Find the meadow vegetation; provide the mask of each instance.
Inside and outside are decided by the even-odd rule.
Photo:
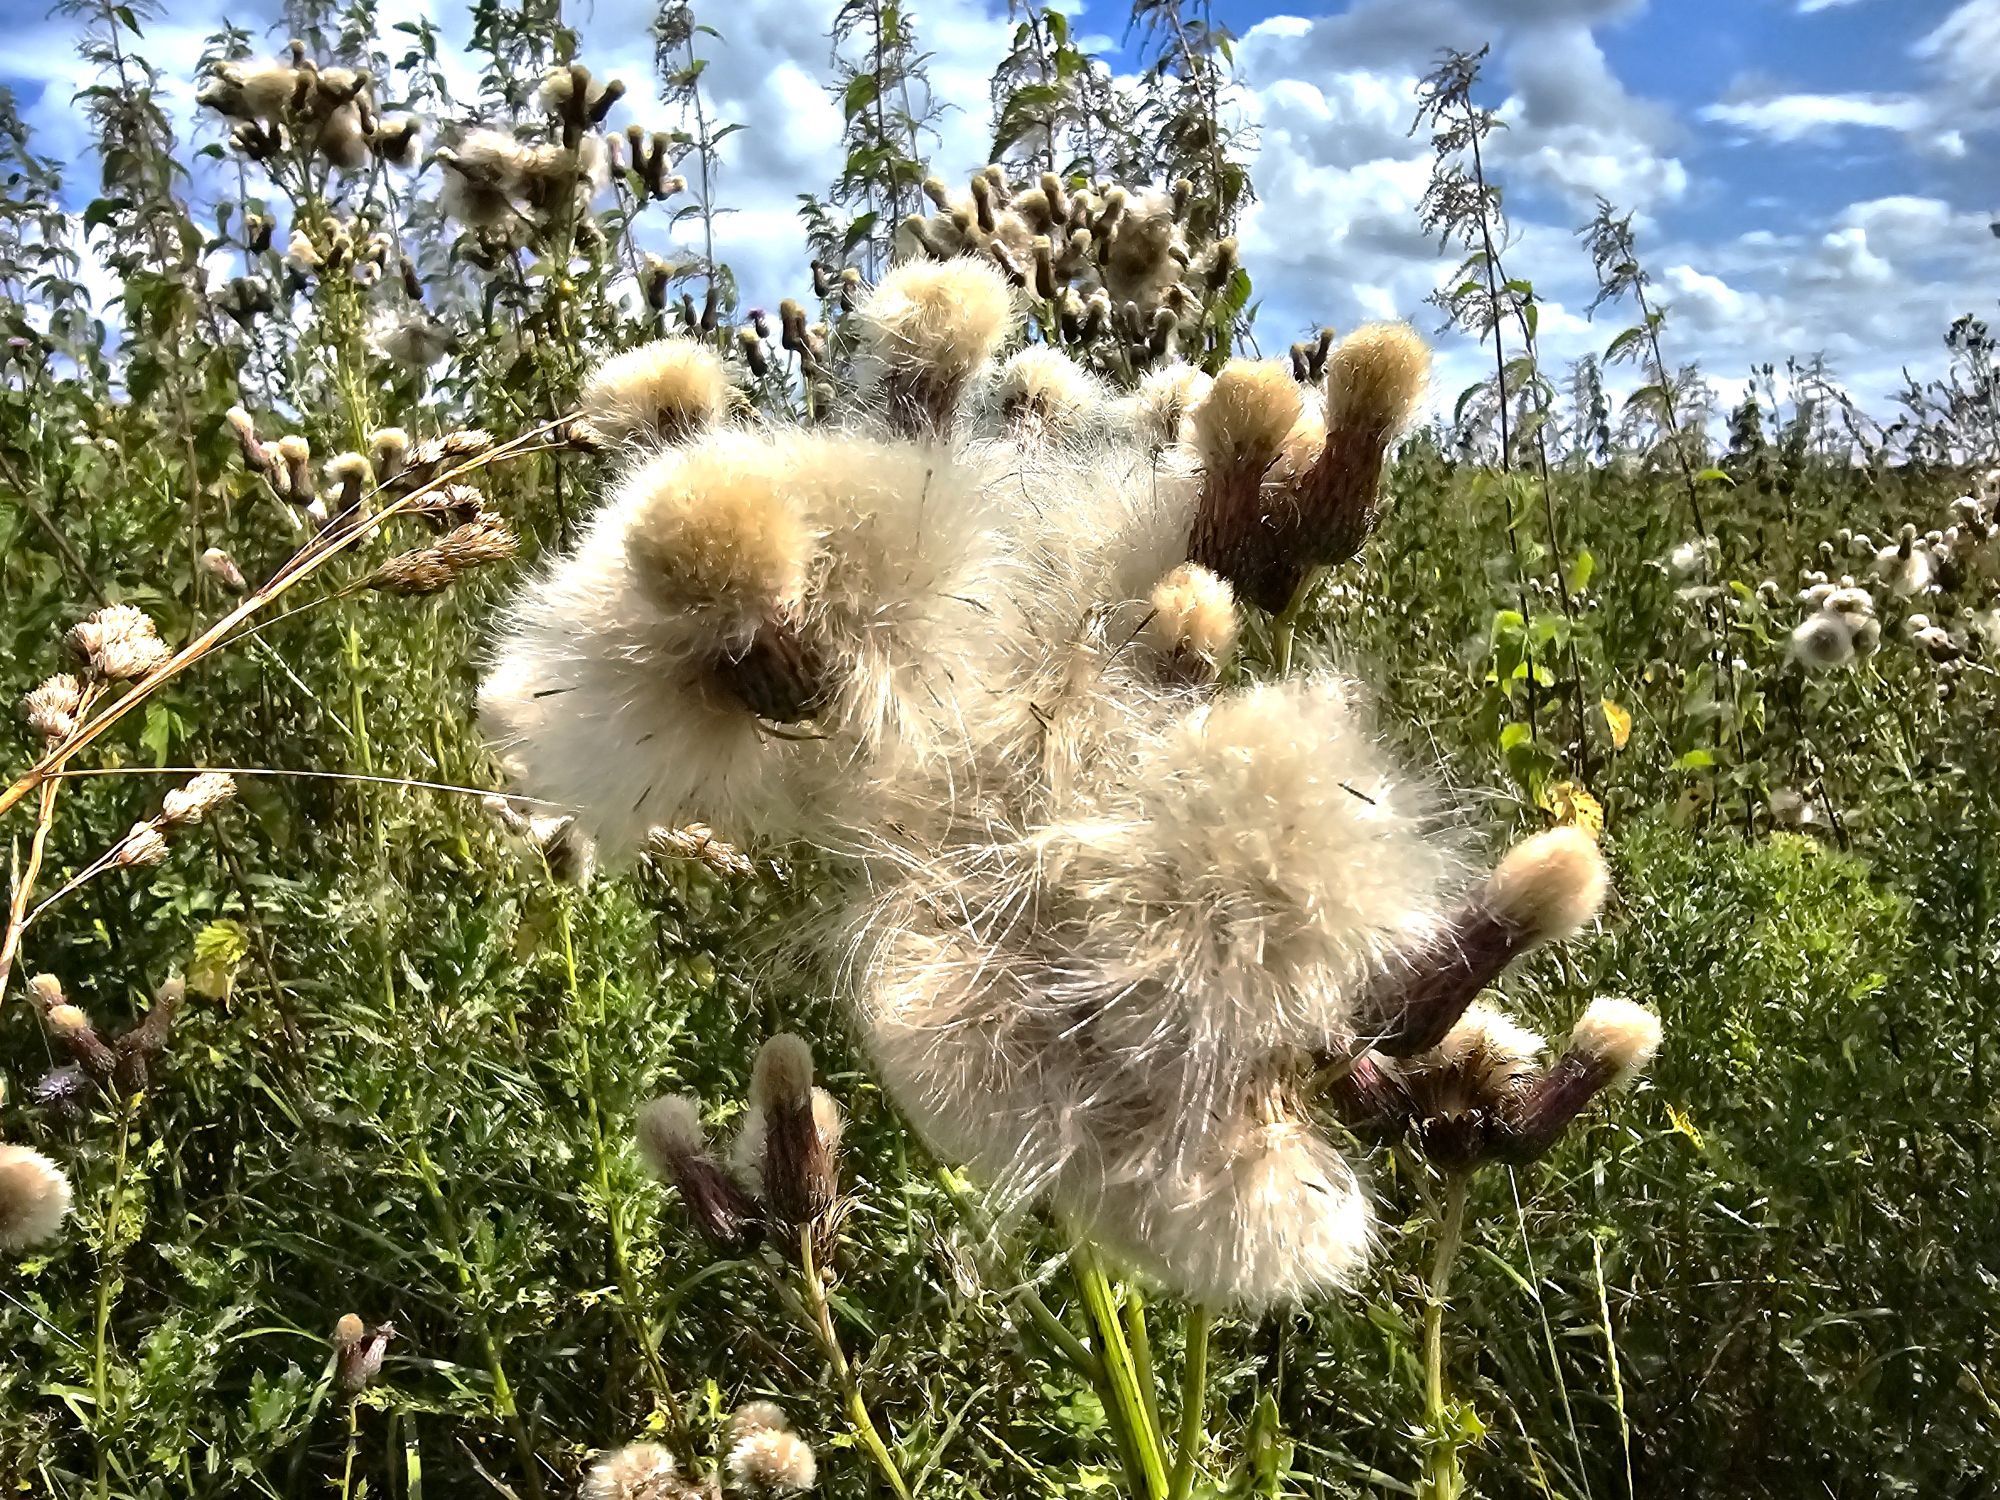
[[[995,166],[961,184],[931,177],[921,18],[890,0],[845,0],[833,25],[848,157],[838,183],[798,185],[815,256],[777,310],[748,306],[715,249],[730,133],[702,86],[727,15],[667,2],[655,26],[663,119],[636,118],[552,5],[474,5],[475,98],[453,96],[427,23],[376,31],[372,6],[294,3],[278,43],[229,30],[200,58],[149,56],[144,7],[65,0],[99,81],[83,94],[95,158],[50,162],[0,94],[0,622],[6,654],[8,898],[0,997],[0,1485],[43,1495],[1132,1496],[1985,1494],[1996,1481],[1995,1021],[2000,1005],[2000,369],[1976,311],[1940,333],[1938,375],[1871,416],[1806,352],[1758,371],[1732,411],[1684,364],[1634,222],[1608,203],[1580,229],[1600,270],[1603,357],[1552,371],[1488,161],[1479,56],[1445,56],[1410,108],[1438,155],[1423,217],[1453,270],[1415,330],[1455,324],[1492,355],[1491,375],[1426,417],[1419,332],[1270,328],[1232,234],[1253,192],[1225,32],[1198,0],[1138,0],[1144,76],[1123,81],[1031,0],[994,80]],[[202,123],[177,137],[158,70],[201,77]],[[116,280],[115,306],[85,296],[85,251]]]

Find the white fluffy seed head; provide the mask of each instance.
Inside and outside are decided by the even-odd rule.
[[[1062,352],[1040,344],[1016,352],[1001,367],[994,390],[1001,417],[1011,431],[1045,440],[1081,435],[1096,419],[1104,406],[1104,393],[1097,379]]]
[[[1401,1063],[1399,1068],[1416,1102],[1419,1116],[1447,1115],[1464,1110],[1491,1107],[1529,1082],[1547,1045],[1544,1038],[1484,1001],[1473,1003],[1434,1049]]]
[[[1144,630],[1148,642],[1168,660],[1200,662],[1212,672],[1227,658],[1235,643],[1239,625],[1233,591],[1226,581],[1196,563],[1183,563],[1158,584],[1149,598],[1151,613]]]
[[[66,1175],[49,1157],[20,1145],[0,1144],[0,1249],[21,1250],[46,1241],[57,1233],[72,1204],[72,1190]]]
[[[769,1428],[745,1434],[733,1443],[727,1457],[727,1469],[736,1483],[753,1496],[775,1496],[801,1493],[812,1488],[817,1478],[816,1458],[811,1447],[793,1431]]]
[[[689,338],[665,337],[613,356],[596,367],[584,386],[580,408],[591,425],[612,441],[653,440],[677,442],[716,424],[726,412],[730,393],[728,374],[720,357],[707,345]]]
[[[1631,1001],[1616,997],[1595,998],[1574,1026],[1569,1039],[1569,1049],[1612,1070],[1612,1087],[1624,1085],[1646,1068],[1662,1042],[1662,1026],[1657,1014]]]
[[[1855,658],[1855,631],[1847,616],[1821,609],[1808,616],[1792,632],[1789,645],[1792,656],[1808,669],[1821,670],[1846,666]]]
[[[1191,440],[1204,466],[1212,470],[1250,469],[1260,473],[1272,462],[1301,413],[1301,395],[1287,369],[1277,361],[1231,360],[1215,378],[1203,399],[1191,410]]]
[[[1356,1174],[1334,1148],[1305,1122],[1282,1114],[1247,1122],[1200,1168],[1112,1187],[1083,1200],[1094,1208],[1084,1219],[1086,1231],[1121,1257],[1162,1281],[1178,1295],[1208,1307],[1254,1312],[1319,1299],[1349,1286],[1366,1262],[1373,1243],[1372,1213]]]
[[[856,311],[864,349],[893,369],[920,368],[947,382],[961,382],[987,361],[1011,333],[1015,318],[1015,296],[1002,274],[983,259],[960,257],[945,261],[912,260],[890,271]]]
[[[589,1471],[580,1492],[582,1500],[679,1500],[691,1490],[680,1479],[670,1453],[657,1443],[637,1443],[615,1450],[598,1461]]]
[[[1594,840],[1580,827],[1567,825],[1530,836],[1513,847],[1487,882],[1483,899],[1488,909],[1538,942],[1555,941],[1574,935],[1588,925],[1601,909],[1609,888],[1608,868]]]
[[[727,1438],[732,1445],[755,1433],[770,1431],[788,1432],[792,1430],[792,1425],[787,1415],[777,1403],[767,1400],[755,1400],[741,1405],[731,1412],[727,1424]]]
[[[1374,323],[1355,330],[1334,349],[1327,363],[1325,424],[1328,431],[1358,431],[1384,443],[1408,424],[1422,398],[1429,377],[1430,351],[1419,335],[1407,323]]]
[[[637,1116],[637,1139],[642,1158],[655,1175],[670,1181],[678,1177],[678,1165],[699,1154],[706,1146],[698,1102],[688,1095],[669,1095],[657,1098],[643,1105]]]
[[[1142,444],[1155,450],[1172,446],[1187,433],[1189,413],[1206,398],[1213,379],[1195,366],[1176,361],[1156,368],[1143,377],[1134,392],[1123,400],[1121,408],[1134,437]]]

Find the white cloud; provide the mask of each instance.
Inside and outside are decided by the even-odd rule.
[[[1908,95],[1859,93],[1788,93],[1758,99],[1718,103],[1703,107],[1701,117],[1787,143],[1826,133],[1830,128],[1849,127],[1911,131],[1921,128],[1931,116],[1927,104]]]

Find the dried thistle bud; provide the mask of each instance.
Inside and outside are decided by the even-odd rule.
[[[734,846],[718,838],[706,824],[692,823],[676,828],[656,828],[649,835],[646,846],[648,853],[664,857],[691,860],[726,878],[745,878],[755,872],[753,862]]]
[[[732,1445],[755,1433],[769,1431],[792,1431],[792,1423],[778,1403],[767,1400],[755,1400],[739,1406],[730,1413],[725,1426],[726,1441]]]
[[[747,365],[754,377],[761,379],[769,373],[770,364],[767,346],[754,327],[746,324],[738,330],[737,340]]]
[[[358,1315],[351,1312],[343,1315],[337,1322],[332,1342],[337,1357],[344,1357],[361,1343],[366,1333],[366,1325]]]
[[[277,443],[277,453],[286,473],[287,497],[292,503],[303,506],[311,503],[316,493],[310,460],[310,445],[304,437],[296,434],[288,434]]]
[[[1170,205],[1173,218],[1177,221],[1184,221],[1191,203],[1194,186],[1191,180],[1184,177],[1174,180],[1170,188]]]
[[[757,1056],[750,1092],[751,1103],[764,1117],[763,1193],[777,1215],[796,1225],[810,1224],[830,1211],[837,1196],[837,1137],[830,1139],[818,1122],[813,1082],[813,1059],[810,1046],[795,1034],[781,1033],[768,1039]]]
[[[503,828],[513,835],[525,837],[529,831],[529,816],[516,807],[512,799],[497,793],[484,796],[481,800],[482,808]]]
[[[394,1324],[385,1323],[356,1337],[348,1320],[352,1318],[356,1326],[362,1320],[349,1313],[336,1327],[336,1380],[342,1392],[350,1397],[357,1396],[369,1388],[379,1377],[388,1343],[395,1337]]]
[[[58,1165],[44,1154],[20,1145],[0,1144],[0,1249],[22,1250],[54,1238],[71,1208],[72,1192],[69,1180]]]
[[[100,1079],[108,1078],[117,1068],[117,1055],[104,1041],[89,1017],[81,1008],[66,1002],[51,1005],[44,1011],[43,1020],[49,1032],[89,1074]]]
[[[651,1171],[677,1186],[699,1232],[716,1248],[734,1254],[748,1247],[756,1226],[756,1207],[742,1188],[726,1175],[708,1151],[697,1104],[690,1096],[659,1097],[642,1108],[637,1121],[639,1150]]]
[[[1623,1087],[1648,1065],[1660,1046],[1662,1027],[1656,1014],[1630,1001],[1616,998],[1601,998],[1592,1002],[1572,1031],[1567,1047],[1547,1072],[1522,1089],[1505,1110],[1500,1149],[1509,1160],[1530,1161],[1546,1152],[1597,1094]]]
[[[376,430],[370,437],[371,463],[377,483],[386,483],[398,476],[405,464],[411,444],[406,432],[402,428],[390,427]]]
[[[200,559],[201,570],[231,592],[242,593],[248,588],[247,582],[240,568],[231,555],[220,548],[210,547],[204,551]]]
[[[1398,1069],[1422,1151],[1438,1167],[1446,1171],[1467,1169],[1493,1156],[1505,1113],[1535,1074],[1545,1041],[1488,1004],[1470,1006],[1434,1049],[1403,1062]]]
[[[37,1006],[44,1011],[65,1002],[64,992],[58,977],[48,973],[38,973],[29,980],[29,991]]]
[[[75,733],[83,700],[83,689],[77,678],[67,673],[58,673],[49,677],[22,698],[21,711],[29,726],[51,745],[62,742]]]
[[[271,474],[278,465],[270,450],[261,443],[256,434],[254,420],[244,407],[234,406],[225,413],[225,420],[235,435],[246,467],[256,474]]]
[[[164,1049],[185,995],[184,983],[176,977],[161,984],[145,1017],[115,1040],[113,1050],[116,1056],[116,1082],[126,1096],[145,1091],[148,1085],[151,1059]]]
[[[1377,1050],[1392,1056],[1409,1056],[1437,1046],[1474,998],[1512,962],[1540,944],[1572,936],[1594,918],[1608,891],[1608,873],[1594,841],[1580,827],[1564,826],[1529,837],[1512,849],[1485,885],[1453,916],[1437,938],[1392,966],[1368,997],[1363,1014]]]
[[[202,772],[184,786],[168,793],[163,800],[161,818],[168,826],[181,827],[197,822],[234,797],[237,789],[233,777],[224,772]]]
[[[168,853],[167,841],[154,822],[136,822],[117,847],[111,861],[113,867],[121,869],[137,869],[155,866],[164,861]]]
[[[1336,1117],[1351,1130],[1366,1136],[1400,1131],[1413,1106],[1399,1072],[1389,1060],[1371,1052],[1365,1052],[1340,1064],[1324,1086],[1325,1097]]]
[[[1283,367],[1272,361],[1231,360],[1190,413],[1191,438],[1203,469],[1202,487],[1189,545],[1190,559],[1231,582],[1240,597],[1273,612],[1284,608],[1307,564],[1286,547],[1274,544],[1275,533],[1263,503],[1263,480],[1300,415],[1300,392]]]
[[[358,516],[365,488],[374,476],[371,460],[356,452],[345,452],[326,463],[325,472],[329,484],[335,488],[336,494],[329,504],[330,513]]]

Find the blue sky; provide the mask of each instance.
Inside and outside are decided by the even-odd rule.
[[[1414,224],[1428,152],[1408,135],[1413,81],[1440,45],[1492,46],[1486,97],[1509,124],[1494,154],[1515,224],[1509,270],[1533,278],[1544,299],[1544,356],[1559,361],[1605,345],[1620,323],[1585,321],[1590,267],[1573,235],[1600,191],[1639,215],[1643,252],[1673,310],[1672,353],[1701,361],[1726,399],[1753,363],[1823,350],[1856,393],[1878,406],[1905,366],[1935,372],[1941,331],[1959,312],[1993,313],[2000,244],[1986,226],[2000,211],[1992,154],[2000,139],[2000,0],[1323,0],[1289,4],[1217,4],[1217,17],[1238,35],[1242,85],[1233,104],[1258,131],[1253,174],[1261,200],[1243,227],[1245,257],[1260,290],[1265,344],[1280,346],[1310,324],[1400,315],[1435,324],[1422,300],[1450,267]],[[727,33],[707,74],[722,118],[743,121],[719,196],[734,207],[724,248],[752,301],[772,302],[796,289],[803,262],[793,194],[823,186],[837,165],[838,116],[822,89],[830,70],[823,35],[834,0],[697,0],[697,13]],[[936,164],[949,176],[972,168],[986,150],[985,81],[1009,30],[1004,0],[912,0],[939,94],[962,105],[947,121]],[[47,18],[41,1],[0,0],[12,37],[0,67],[46,150],[66,157],[83,144],[71,95],[84,76],[63,21]],[[621,119],[668,124],[648,84],[645,0],[597,0],[580,15],[587,62],[634,85]],[[149,28],[150,58],[176,79],[169,105],[185,125],[199,40],[228,18],[261,31],[275,1],[181,0]],[[1093,0],[1076,10],[1075,32],[1105,38],[1119,63],[1126,6]],[[1478,369],[1477,352],[1446,339],[1440,388],[1444,401]],[[382,24],[426,11],[428,0],[381,0]],[[448,37],[465,36],[463,5],[434,10]],[[70,189],[80,203],[91,187],[87,164]]]

